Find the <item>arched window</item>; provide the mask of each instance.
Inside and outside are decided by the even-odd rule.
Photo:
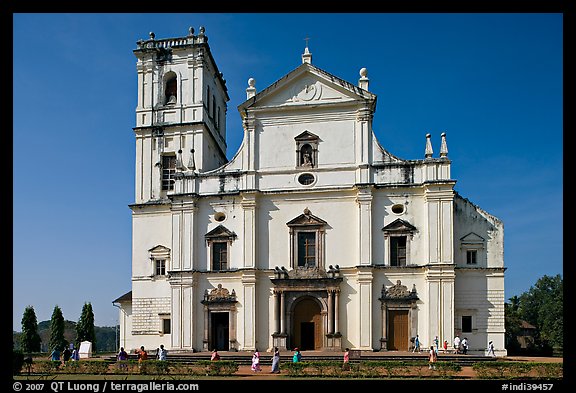
[[[175,74],[171,73],[167,78],[166,82],[165,91],[165,104],[175,104],[177,99],[177,79]]]

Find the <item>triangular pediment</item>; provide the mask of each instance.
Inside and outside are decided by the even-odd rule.
[[[375,100],[375,95],[352,84],[326,72],[308,63],[303,64],[240,105],[238,110],[257,107],[272,107],[299,106],[313,104],[332,103]]]
[[[217,238],[226,239],[231,239],[236,238],[237,235],[232,231],[231,231],[222,225],[218,225],[217,227],[208,232],[205,236],[206,239],[213,239]]]
[[[470,233],[460,238],[461,242],[464,243],[472,243],[477,244],[484,243],[485,239],[479,235],[473,232],[470,232]]]
[[[297,141],[303,141],[301,142],[308,141],[318,141],[319,139],[320,138],[316,135],[308,131],[305,131],[303,132],[294,138]]]
[[[157,254],[170,252],[170,249],[162,245],[158,245],[148,250],[151,253]]]
[[[327,225],[327,222],[311,214],[311,212],[307,209],[305,209],[304,213],[293,219],[286,224],[286,225],[290,227],[299,226],[322,226]]]
[[[398,218],[396,220],[382,228],[383,231],[388,232],[412,232],[416,230],[416,227],[415,227],[406,221]]]

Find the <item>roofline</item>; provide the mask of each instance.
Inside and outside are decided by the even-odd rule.
[[[375,103],[377,96],[374,94],[334,75],[309,63],[302,63],[302,64],[268,86],[259,92],[254,96],[241,103],[237,108],[240,113],[268,94],[276,88],[278,84],[280,84],[294,75],[299,73],[303,73],[305,70],[314,71],[333,81],[335,81],[345,88],[361,96],[368,95],[364,98],[372,101]]]

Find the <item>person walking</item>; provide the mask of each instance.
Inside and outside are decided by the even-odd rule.
[[[167,350],[165,349],[163,344],[161,344],[159,349],[158,356],[158,360],[162,361],[166,361],[167,359]]]
[[[117,355],[117,360],[120,361],[124,361],[128,359],[128,355],[124,348],[125,347],[121,347],[119,352]]]
[[[350,352],[349,354],[350,349],[348,348],[346,348],[343,357],[343,362],[342,369],[343,371],[347,371],[350,370],[350,365],[349,360]]]
[[[437,353],[434,347],[435,346],[431,346],[429,352],[429,369],[431,369],[436,370],[435,365],[437,361]]]
[[[252,357],[251,369],[253,372],[257,372],[261,371],[260,360],[260,355],[258,349],[255,349],[255,351]]]
[[[434,345],[436,353],[437,354],[438,354],[439,346],[439,340],[438,336],[435,336],[434,341]]]
[[[420,352],[420,342],[419,337],[417,334],[414,341],[414,347],[412,352]]]
[[[60,358],[61,354],[59,350],[55,347],[51,353],[49,357],[52,361],[56,361],[60,362],[61,359]]]
[[[143,362],[147,360],[148,358],[148,354],[144,346],[141,346],[139,351],[138,352],[138,361],[139,367],[141,370]]]
[[[117,355],[118,364],[120,369],[125,370],[127,369],[127,365],[128,355],[123,346],[122,348],[121,346],[120,350]]]
[[[495,357],[496,355],[495,356],[494,346],[492,341],[489,341],[488,348],[488,356]]]
[[[467,354],[468,350],[468,341],[467,337],[464,337],[461,342],[462,349],[462,353],[465,355]]]
[[[74,361],[79,361],[80,357],[79,356],[79,352],[77,348],[74,348],[71,355],[71,360]]]
[[[216,361],[220,360],[220,356],[217,351],[215,347],[212,352],[211,359],[211,361]]]
[[[280,373],[279,366],[280,357],[280,353],[278,347],[275,347],[272,359],[271,373]]]
[[[72,353],[69,347],[65,347],[62,353],[62,364],[64,367],[69,360],[70,360]]]
[[[298,348],[295,348],[294,351],[295,351],[293,357],[293,363],[301,362],[302,356]]]

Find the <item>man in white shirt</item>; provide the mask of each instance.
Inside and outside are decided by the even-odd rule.
[[[457,336],[454,339],[454,352],[455,354],[459,353],[459,350],[461,341],[459,337],[459,335],[455,335]]]

